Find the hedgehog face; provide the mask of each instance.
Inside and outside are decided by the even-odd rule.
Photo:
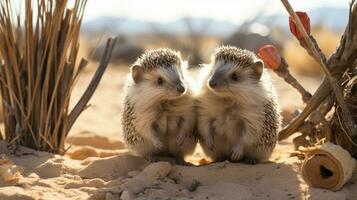
[[[132,73],[135,84],[140,87],[145,88],[146,92],[144,94],[149,95],[153,98],[156,98],[164,100],[168,100],[178,98],[185,94],[186,90],[186,86],[183,80],[183,74],[180,66],[175,65],[171,66],[160,67],[156,67],[149,70],[146,70],[139,66],[135,64],[132,68]]]
[[[244,64],[219,60],[217,60],[212,64],[211,75],[208,81],[208,86],[216,95],[224,97],[237,97],[246,94],[250,93],[257,85],[259,81],[263,71],[263,65],[262,61],[258,60],[250,64]]]

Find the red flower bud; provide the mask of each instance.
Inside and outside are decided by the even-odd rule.
[[[310,34],[310,21],[309,17],[306,12],[296,11],[298,12],[295,12],[299,18],[304,28],[308,35]],[[289,23],[290,31],[293,35],[299,39],[299,40],[303,38],[303,37],[302,33],[300,33],[295,23],[294,22],[293,18],[290,15],[289,19]]]
[[[281,63],[281,58],[279,52],[275,46],[271,45],[265,45],[259,49],[258,56],[266,63],[267,67],[274,70],[278,68],[280,68],[279,67]]]

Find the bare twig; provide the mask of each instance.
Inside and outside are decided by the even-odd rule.
[[[319,62],[320,57],[326,64],[326,62],[327,60],[325,55],[324,55],[322,51],[318,45],[316,40],[315,39],[312,35],[309,35],[309,37],[310,39],[313,44],[313,45],[317,51],[319,55],[319,57],[316,57],[312,51],[308,46],[304,40],[299,40],[301,46],[304,47],[304,48],[308,53],[311,57],[312,56],[315,60],[315,61]]]
[[[281,65],[276,69],[273,71],[276,73],[281,77],[284,78],[285,81],[293,87],[298,90],[298,91],[302,96],[304,103],[307,103],[310,99],[312,95],[291,75],[288,69],[288,65],[285,59],[283,58],[281,58]]]
[[[106,69],[109,63],[112,53],[114,47],[116,42],[117,38],[109,38],[107,42],[105,50],[96,72],[86,90],[82,96],[69,115],[68,120],[68,131],[70,130],[76,120],[79,116],[82,111],[86,108],[87,104],[91,97],[94,93]]]

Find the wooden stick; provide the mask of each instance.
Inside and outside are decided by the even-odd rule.
[[[88,102],[94,93],[106,69],[109,63],[112,53],[112,52],[117,40],[117,38],[108,38],[105,50],[98,67],[91,81],[86,90],[82,96],[69,115],[68,120],[68,125],[67,130],[68,128],[67,134],[71,128],[76,120],[79,116],[82,111],[86,108]]]
[[[341,90],[336,81],[328,69],[324,60],[320,55],[310,38],[303,27],[303,26],[299,18],[293,9],[288,1],[289,0],[281,0],[281,1],[290,15],[291,16],[292,16],[294,21],[303,37],[304,40],[308,47],[312,52],[312,53],[316,59],[317,58],[322,69],[335,95],[336,99],[340,106],[342,111],[344,121],[347,128],[350,136],[356,136],[357,134],[357,129],[355,125],[354,121],[348,108],[344,101],[343,94]]]
[[[305,120],[312,112],[316,110],[323,100],[327,98],[331,91],[331,89],[328,82],[325,77],[325,79],[307,104],[305,108],[300,114],[299,116],[294,119],[282,130],[280,132],[278,137],[279,141],[285,139],[297,131],[302,124],[303,124]]]
[[[318,45],[316,40],[315,39],[312,35],[309,35],[310,39],[318,53],[319,53],[319,57],[317,57],[315,57],[312,51],[308,47],[304,40],[299,40],[301,46],[305,48],[304,49],[308,52],[308,54],[311,56],[317,61],[315,62],[319,62],[319,58],[320,56],[320,59],[321,57],[326,64],[326,60],[327,60],[325,55],[324,55],[322,51]]]
[[[303,102],[307,104],[310,100],[312,96],[290,73],[288,69],[288,65],[285,59],[281,57],[281,65],[276,69],[273,71],[279,76],[283,78],[289,84],[293,87],[298,90],[298,91],[302,96],[302,98]],[[330,127],[326,123],[326,119],[325,119],[323,114],[318,110],[316,110],[312,113],[314,113],[314,119],[310,121],[314,124],[316,124],[323,123],[325,127]],[[297,127],[298,129],[293,131],[290,129],[286,129],[292,132],[286,135],[290,135],[296,131],[301,131],[299,130],[303,127]],[[298,126],[303,126],[304,124],[304,119],[301,120],[303,120],[301,125]]]
[[[285,81],[286,82],[296,89],[302,95],[302,99],[304,103],[307,103],[310,99],[312,96],[295,78],[291,75],[288,69],[288,65],[285,59],[283,58],[281,58],[281,65],[276,69],[274,71],[278,76],[282,77]]]

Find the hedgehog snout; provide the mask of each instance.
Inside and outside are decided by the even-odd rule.
[[[211,80],[213,79],[210,80],[208,85],[210,86],[208,87],[215,88],[217,85],[217,81],[215,80]]]
[[[179,83],[178,85],[177,83],[176,89],[178,93],[184,93],[186,89],[183,83]]]
[[[208,82],[208,86],[213,89],[215,89],[219,88],[223,86],[223,82],[225,81],[224,75],[225,74],[219,71],[216,71],[210,78]]]

